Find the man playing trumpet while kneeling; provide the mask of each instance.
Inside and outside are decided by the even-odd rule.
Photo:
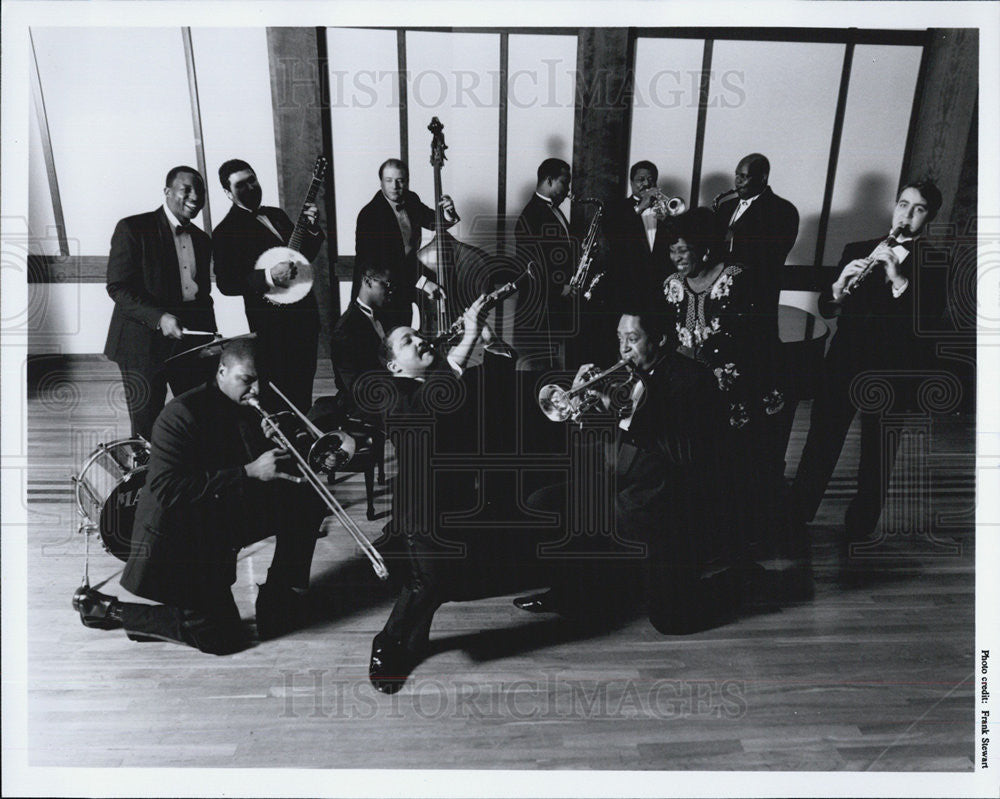
[[[486,595],[490,578],[502,571],[497,560],[509,556],[507,535],[494,536],[501,510],[509,511],[511,502],[504,502],[489,475],[489,454],[509,451],[514,413],[512,404],[515,360],[509,350],[501,356],[492,350],[502,343],[485,323],[487,296],[480,296],[463,315],[461,340],[447,353],[410,327],[396,327],[385,336],[380,357],[392,377],[382,393],[391,396],[385,407],[387,436],[395,449],[399,469],[392,492],[392,518],[387,528],[386,552],[400,541],[407,557],[406,581],[385,625],[373,642],[369,672],[371,682],[380,692],[395,693],[425,654],[432,617],[442,602],[476,598]],[[487,345],[482,366],[469,366],[470,359],[479,342]],[[501,461],[509,472],[509,458]]]
[[[595,392],[606,409],[621,408],[612,452],[615,531],[620,540],[642,543],[646,550],[646,596],[650,621],[662,633],[684,633],[715,624],[721,611],[714,592],[702,578],[713,562],[725,563],[728,547],[724,541],[714,540],[726,527],[718,516],[720,485],[717,463],[719,432],[726,416],[709,370],[667,348],[667,336],[659,315],[632,308],[621,315],[617,330],[620,358],[634,368],[641,379],[633,385],[629,402],[616,402],[615,393],[597,388],[587,389],[582,402],[587,405],[586,393]],[[613,606],[626,589],[606,584],[608,562],[572,559],[574,530],[565,530],[565,559],[554,562],[552,588],[547,593],[515,599],[515,606],[530,612],[551,612],[594,619]],[[529,508],[556,514],[565,521],[585,514],[581,507],[575,515],[567,506],[568,485],[541,488],[528,498]],[[588,363],[580,368],[573,388],[581,388],[594,368]],[[582,529],[600,529],[599,520],[583,519]],[[597,507],[590,497],[585,497],[590,508]]]

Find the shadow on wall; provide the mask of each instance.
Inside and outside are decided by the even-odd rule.
[[[839,213],[831,212],[827,227],[825,250],[821,265],[835,267],[845,245],[851,242],[873,238],[881,234],[887,235],[891,219],[894,198],[894,188],[884,174],[866,173],[856,181],[852,198],[846,211]],[[799,240],[816,241],[820,222],[819,215],[812,215],[802,219],[800,225]]]

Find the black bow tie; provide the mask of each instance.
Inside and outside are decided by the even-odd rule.
[[[194,225],[190,223],[183,223],[178,225],[175,229],[175,235],[180,235],[184,233],[190,233]]]

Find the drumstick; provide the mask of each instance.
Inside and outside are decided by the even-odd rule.
[[[201,336],[222,337],[218,332],[192,330],[182,327],[181,329],[182,335]]]

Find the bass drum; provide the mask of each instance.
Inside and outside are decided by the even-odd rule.
[[[98,530],[104,549],[120,560],[127,561],[130,553],[132,530],[138,499],[146,481],[150,450],[148,442],[141,438],[120,440],[98,445],[85,462],[79,474],[72,478],[78,510],[91,526]]]

